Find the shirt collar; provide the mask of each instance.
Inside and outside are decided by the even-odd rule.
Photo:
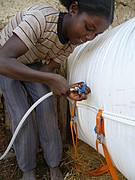
[[[59,39],[62,44],[65,44],[69,42],[69,39],[67,37],[66,38],[62,32],[62,28],[63,20],[64,16],[68,13],[64,12],[65,13],[61,12],[59,14],[58,22],[57,31],[58,33],[58,37]]]

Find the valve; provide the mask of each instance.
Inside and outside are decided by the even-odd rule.
[[[79,93],[84,93],[85,91],[85,89],[87,85],[85,82],[82,87],[76,87],[78,86],[71,88],[70,87],[70,91],[77,91]]]

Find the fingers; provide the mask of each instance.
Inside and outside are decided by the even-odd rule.
[[[84,93],[71,92],[68,97],[72,99],[72,100],[79,101],[86,100],[87,99],[87,95]]]
[[[86,85],[84,82],[80,82],[73,84],[69,85],[70,90],[67,95],[73,100],[79,101],[86,100],[87,99],[87,95],[91,92],[90,88],[87,86]]]
[[[88,94],[92,91],[91,90],[88,86],[86,86],[84,94],[85,92],[86,96]]]

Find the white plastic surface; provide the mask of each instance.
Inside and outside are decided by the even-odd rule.
[[[91,146],[95,148],[96,133],[95,135],[94,128],[96,124],[96,116],[98,109],[103,109],[103,116],[105,120],[105,132],[106,136],[105,140],[108,150],[115,165],[124,176],[129,180],[135,180],[135,18],[133,18],[119,26],[104,33],[91,42],[88,42],[76,48],[69,58],[68,63],[68,78],[70,84],[75,83],[79,81],[84,81],[91,89],[91,94],[88,95],[88,99],[84,101],[77,103],[77,111],[78,113],[77,118],[79,130],[79,138]],[[103,155],[102,147],[98,149]]]

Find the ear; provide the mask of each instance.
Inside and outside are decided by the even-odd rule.
[[[76,13],[78,9],[78,3],[79,2],[75,1],[70,5],[69,12],[69,14],[72,15]]]

